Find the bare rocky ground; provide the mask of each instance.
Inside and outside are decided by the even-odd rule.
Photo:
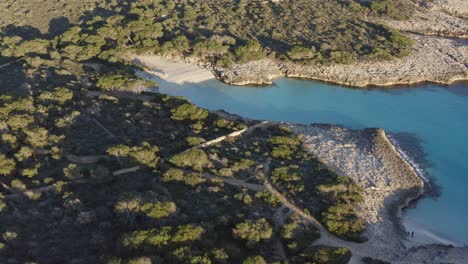
[[[381,20],[376,22],[378,22],[403,31],[413,32],[424,35],[429,35],[464,38],[468,38],[468,23],[466,19],[455,16],[456,12],[461,12],[465,18],[468,14],[468,1],[458,1],[452,0],[450,1],[446,0],[444,5],[442,1],[438,1],[428,8],[422,7],[418,7],[412,17],[407,20]],[[449,13],[442,8],[452,6],[447,4],[449,2],[458,2],[453,4],[454,8]]]
[[[312,65],[306,66],[295,63],[267,59],[234,66],[229,69],[215,68],[214,71],[219,79],[229,84],[238,85],[256,84],[260,85],[271,84],[273,79],[281,76],[314,79],[356,87],[375,86],[386,86],[415,83],[428,81],[438,83],[449,84],[456,81],[468,79],[468,26],[468,0],[436,0],[424,6],[417,6],[414,16],[405,21],[387,20],[374,21],[406,32],[415,42],[410,55],[404,58],[378,62],[372,61],[357,62],[349,65]]]
[[[372,257],[393,263],[464,263],[468,256],[468,248],[461,248],[440,245],[414,246],[408,242],[403,228],[400,223],[399,214],[403,206],[420,195],[423,189],[423,182],[410,165],[399,153],[387,137],[384,131],[380,129],[352,130],[332,125],[290,125],[294,132],[301,135],[306,148],[328,166],[335,169],[339,174],[348,176],[365,188],[364,201],[357,210],[358,215],[367,221],[366,235],[369,241],[362,244],[351,243],[347,245],[353,252]]]
[[[411,34],[410,37],[416,42],[410,55],[404,58],[388,61],[370,62],[360,62],[348,65],[314,65],[306,66],[294,63],[268,60],[255,61],[240,65],[235,65],[230,69],[214,69],[219,79],[227,83],[235,85],[260,84],[271,84],[274,78],[285,76],[288,77],[314,79],[357,87],[363,87],[372,85],[379,86],[386,86],[415,83],[427,81],[446,84],[468,79],[468,40]]]
[[[439,11],[444,12],[451,15],[463,18],[468,18],[468,1],[464,0],[434,0],[432,4],[430,6],[431,9]]]

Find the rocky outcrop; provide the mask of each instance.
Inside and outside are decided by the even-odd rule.
[[[338,126],[328,125],[320,125],[300,126],[296,125],[291,128],[297,133],[301,134],[306,148],[328,166],[332,168],[340,174],[352,178],[354,182],[364,187],[364,201],[357,210],[357,214],[367,222],[366,235],[375,251],[381,253],[376,255],[382,259],[392,255],[398,255],[402,247],[401,239],[404,233],[401,227],[395,222],[400,207],[405,204],[408,200],[417,198],[423,189],[423,182],[417,175],[409,164],[400,155],[387,138],[385,132],[380,129],[352,130]]]
[[[280,62],[276,60],[266,59],[258,61],[253,61],[248,63],[235,65],[229,69],[216,68],[215,71],[217,74],[218,79],[222,81],[231,85],[236,85],[240,86],[247,85],[269,85],[273,83],[273,79],[280,77],[285,76],[285,72]]]
[[[301,135],[306,148],[326,165],[335,170],[340,174],[352,178],[354,182],[364,187],[364,200],[356,210],[358,215],[367,222],[366,235],[368,239],[367,243],[347,245],[356,253],[360,254],[357,258],[366,256],[394,263],[463,263],[468,257],[468,248],[438,245],[418,246],[414,247],[408,241],[399,219],[401,208],[407,206],[408,202],[417,198],[422,194],[424,183],[410,164],[400,153],[388,138],[385,132],[381,129],[354,130],[334,125],[290,125],[291,129],[296,133]]]
[[[410,55],[404,58],[387,61],[378,61],[360,62],[348,65],[303,65],[291,62],[286,62],[270,59],[255,61],[239,65],[234,65],[228,69],[215,69],[218,78],[224,82],[235,85],[257,84],[258,85],[271,84],[274,78],[283,76],[287,77],[313,79],[356,87],[377,86],[386,86],[424,82],[431,82],[449,84],[456,81],[468,79],[468,40],[453,39],[413,34],[409,36],[416,42]]]
[[[416,8],[413,14],[409,19],[403,20],[394,20],[389,18],[383,19],[377,19],[375,22],[383,24],[390,27],[395,28],[401,31],[411,32],[428,36],[440,36],[447,37],[468,38],[468,20],[454,16],[442,10],[436,5],[432,5],[431,7],[416,7]],[[465,11],[465,15],[468,7],[468,1],[464,1]],[[462,11],[462,5],[460,2],[458,10]]]
[[[406,31],[415,42],[410,55],[404,58],[387,61],[363,61],[354,63],[350,65],[306,65],[290,62],[284,62],[272,59],[266,59],[233,66],[229,69],[213,68],[216,75],[221,81],[234,85],[265,85],[272,84],[274,78],[286,76],[284,77],[313,79],[355,87],[376,86],[387,86],[425,82],[432,82],[446,84],[468,79],[468,25],[468,21],[464,18],[468,13],[468,1],[460,0],[436,0],[423,6],[416,6],[414,14],[408,20],[399,20],[372,18],[372,22],[379,23],[402,31]],[[454,37],[462,39],[450,39],[446,37]]]
[[[463,18],[468,18],[468,1],[464,0],[432,0],[434,1],[430,2],[429,7],[433,10],[441,11],[442,12],[455,16]]]

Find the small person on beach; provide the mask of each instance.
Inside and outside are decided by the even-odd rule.
[[[411,237],[414,237],[414,232],[415,231],[411,232]]]

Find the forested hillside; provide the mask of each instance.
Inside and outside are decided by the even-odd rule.
[[[127,59],[129,55],[140,53],[168,54],[197,57],[221,66],[269,57],[306,63],[347,63],[361,59],[388,59],[404,55],[412,42],[396,31],[367,21],[368,16],[397,16],[401,18],[409,14],[394,11],[403,1],[282,1],[277,3],[256,1],[126,1],[86,2],[46,1],[41,8],[48,7],[38,24],[29,24],[34,18],[19,22],[20,16],[10,16],[15,25],[5,25],[0,36],[0,235],[0,263],[270,263],[277,261],[292,263],[346,263],[351,253],[345,248],[313,247],[313,243],[325,229],[345,240],[362,241],[365,225],[353,212],[361,199],[361,188],[332,171],[303,149],[301,139],[283,125],[244,120],[206,111],[183,99],[144,92],[158,85],[135,77],[135,67]],[[37,2],[5,1],[1,13],[7,15],[38,6]],[[44,30],[45,24],[64,18],[68,23],[54,23],[53,31]]]
[[[69,34],[106,37],[106,42],[98,43],[77,37],[71,41],[78,46],[91,46],[94,50],[103,49],[108,50],[122,48],[143,52],[171,54],[200,57],[221,66],[228,66],[233,62],[243,63],[248,61],[269,57],[306,63],[349,63],[356,60],[369,59],[387,59],[406,55],[412,42],[397,31],[369,22],[368,16],[387,16],[400,19],[410,16],[413,5],[405,0],[355,1],[310,1],[306,0],[264,1],[189,1],[172,0],[168,1],[122,1],[100,2],[81,4],[72,2],[60,5],[51,3],[48,8],[54,11],[45,12],[41,19],[45,21],[50,18],[49,33],[34,33],[34,25],[44,30],[44,24],[35,24],[35,16],[30,20],[31,24],[20,27],[16,24],[8,26],[4,23],[6,35],[21,33],[28,39],[36,37],[50,38],[63,30],[65,26],[81,21],[82,26]],[[14,10],[27,10],[28,4],[15,1],[4,5],[8,7],[2,12],[16,20],[11,14]],[[78,59],[85,60],[96,54],[91,53]],[[36,9],[16,12],[34,13]],[[86,10],[82,15],[78,15],[81,10]]]
[[[332,232],[343,238],[360,241],[364,226],[354,213],[355,206],[361,199],[361,189],[328,169],[301,147],[301,139],[291,133],[288,128],[275,124],[250,122],[224,117],[197,107],[183,99],[156,94],[141,95],[100,87],[102,77],[118,67],[108,63],[96,63],[94,68],[74,63],[75,71],[65,77],[52,74],[58,69],[42,65],[40,69],[28,67],[27,82],[34,82],[29,94],[3,93],[0,99],[1,138],[0,157],[1,170],[0,221],[0,263],[266,263],[287,259],[292,263],[316,262],[321,263],[345,263],[351,255],[347,249],[315,248],[310,246],[320,235],[313,222],[308,221],[289,208],[294,204],[305,214],[315,217]],[[207,142],[225,135],[229,136],[214,145]]]

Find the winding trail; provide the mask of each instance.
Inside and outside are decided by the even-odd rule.
[[[7,67],[23,59],[24,58],[18,58],[18,59],[5,63],[1,65],[0,64],[0,69]]]
[[[274,225],[274,229],[276,233],[281,234],[281,227],[284,226],[286,218],[290,215],[290,211],[285,205],[281,205],[275,212],[273,216]],[[281,259],[283,261],[287,260],[287,255],[283,244],[281,240],[281,236],[279,235],[274,237],[274,246],[276,247],[276,251],[275,251]],[[285,209],[288,209],[288,212],[284,213]]]
[[[219,137],[200,144],[192,148],[205,148],[211,146],[215,144],[223,141],[229,138],[236,138],[246,134],[248,135],[255,131],[255,129],[259,128],[263,128],[272,125],[272,123],[268,121],[263,121],[259,123],[249,127],[247,127],[241,130],[237,131],[235,131],[227,135],[224,135]]]
[[[361,244],[344,240],[330,233],[317,219],[300,208],[288,200],[285,196],[275,189],[271,182],[266,175],[268,175],[270,171],[270,166],[271,160],[269,157],[259,168],[263,169],[257,174],[263,182],[263,184],[252,184],[248,183],[243,180],[205,175],[204,176],[210,179],[215,178],[221,179],[225,183],[235,186],[239,186],[247,188],[254,191],[260,191],[266,189],[280,200],[282,204],[282,208],[287,208],[292,212],[297,214],[312,225],[319,230],[321,237],[311,245],[310,244],[309,249],[316,245],[320,245],[334,247],[346,247],[352,252],[353,256],[373,256],[372,252],[366,249],[365,243]]]
[[[261,191],[265,189],[265,186],[258,184],[247,183],[246,181],[238,179],[215,176],[208,174],[203,174],[203,178],[204,177],[207,179],[220,179],[225,183],[234,186],[240,187],[244,187],[248,189],[256,192]]]
[[[303,210],[290,201],[285,196],[275,189],[273,185],[266,175],[269,175],[271,159],[269,157],[263,165],[263,170],[257,175],[263,180],[263,184],[267,190],[276,196],[282,202],[283,206],[287,207],[293,212],[297,214],[312,225],[319,230],[321,237],[311,245],[308,247],[310,248],[316,245],[320,245],[334,247],[346,247],[352,252],[353,256],[373,256],[372,252],[366,249],[365,243],[361,244],[344,240],[330,233],[315,217],[308,213]]]

